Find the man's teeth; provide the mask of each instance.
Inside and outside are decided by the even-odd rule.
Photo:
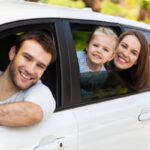
[[[22,77],[28,80],[32,79],[30,78],[32,77],[27,76],[23,73],[21,73]]]

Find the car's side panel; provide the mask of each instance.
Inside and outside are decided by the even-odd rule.
[[[62,149],[69,150],[77,150],[77,126],[76,121],[72,112],[72,110],[65,110],[67,111],[63,111],[57,112],[55,113],[46,120],[45,120],[41,123],[32,127],[16,128],[12,128],[0,127],[0,150],[33,150],[35,147],[35,150],[42,150],[44,147],[44,150],[58,150]]]
[[[78,123],[79,131],[79,150],[92,150],[90,149],[98,150],[102,149],[103,150],[141,150],[141,149],[145,150],[149,150],[150,146],[150,134],[149,136],[150,128],[150,117],[148,117],[143,121],[139,121],[139,115],[143,113],[150,113],[150,100],[149,102],[150,93],[148,92],[143,93],[127,97],[117,99],[105,102],[93,104],[91,105],[80,107],[74,110],[75,115]]]

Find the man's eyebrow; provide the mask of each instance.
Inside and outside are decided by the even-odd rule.
[[[28,54],[30,53],[24,52],[23,54],[32,58],[33,58],[32,55]]]

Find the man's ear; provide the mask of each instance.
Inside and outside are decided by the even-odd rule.
[[[16,54],[16,47],[14,46],[12,46],[9,52],[9,58],[11,62],[14,58]]]

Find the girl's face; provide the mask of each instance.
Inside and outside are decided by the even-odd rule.
[[[114,37],[106,35],[102,33],[98,33],[100,34],[95,35],[89,43],[86,48],[87,54],[87,58],[89,62],[95,65],[101,65],[107,62],[108,61],[112,60],[113,58],[116,45],[116,39],[115,41]]]
[[[133,35],[128,35],[124,37],[120,42],[117,48],[116,53],[114,60],[114,62],[115,66],[119,69],[127,69],[131,67],[135,64],[136,64],[141,50],[141,45],[138,39]]]

